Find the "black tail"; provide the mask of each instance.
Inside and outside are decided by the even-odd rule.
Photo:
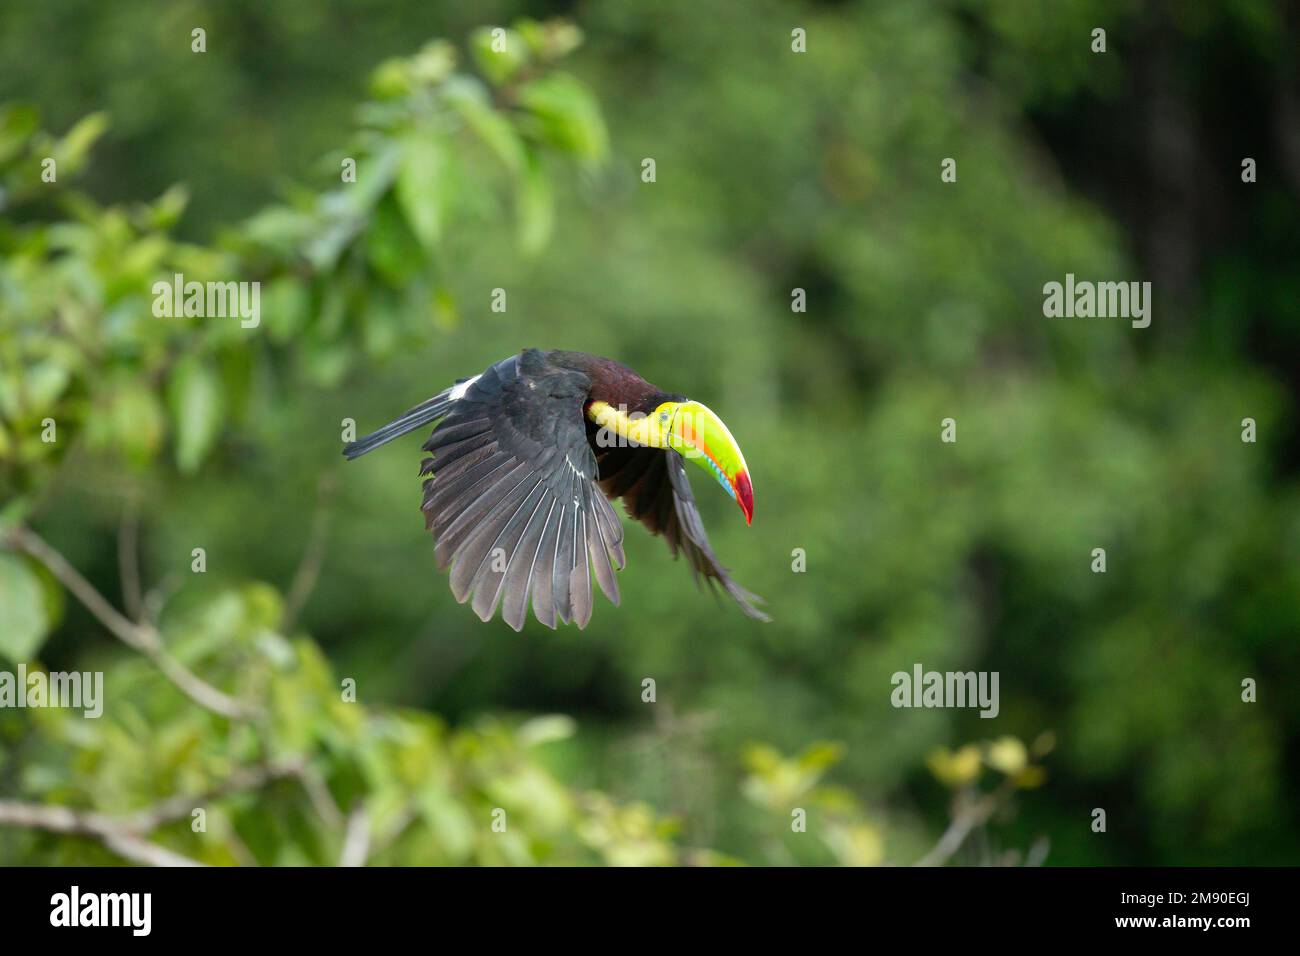
[[[452,404],[450,388],[411,409],[395,420],[357,441],[348,443],[344,446],[343,453],[349,461],[369,452],[382,445],[446,415]]]

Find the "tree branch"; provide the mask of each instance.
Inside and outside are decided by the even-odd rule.
[[[0,801],[0,825],[10,825],[68,835],[87,836],[96,839],[119,856],[131,862],[154,866],[197,866],[201,864],[118,826],[112,819],[93,812],[78,812],[65,807],[4,801]]]
[[[213,712],[232,719],[242,719],[257,715],[258,709],[237,700],[205,682],[165,650],[158,630],[150,624],[133,622],[123,615],[55,549],[29,528],[19,525],[9,531],[8,540],[16,547],[45,566],[100,622],[111,633],[128,646],[149,658],[169,680],[196,703]]]
[[[303,788],[314,809],[327,825],[336,830],[346,825],[342,811],[333,797],[323,777],[312,767],[303,765],[294,775]]]
[[[298,775],[306,764],[303,760],[297,759],[264,766],[238,769],[219,784],[201,794],[173,797],[147,808],[119,815],[112,815],[93,811],[15,801],[0,801],[0,824],[96,839],[125,860],[150,866],[198,866],[202,864],[147,839],[147,834],[161,826],[189,816],[198,807],[233,793],[258,789],[274,781]]]
[[[343,867],[354,867],[363,866],[368,858],[370,847],[370,834],[367,811],[364,801],[359,801],[348,815],[344,841],[338,866]]]
[[[913,866],[942,866],[958,851],[972,831],[986,823],[1006,802],[1016,790],[1013,780],[1009,776],[998,788],[974,801],[968,801],[964,807],[955,814],[949,826],[933,848]]]

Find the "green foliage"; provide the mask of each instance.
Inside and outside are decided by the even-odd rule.
[[[250,699],[268,696],[266,718],[253,723],[233,722],[197,708],[143,660],[122,657],[106,666],[105,683],[114,696],[101,719],[85,720],[76,711],[38,710],[17,748],[23,792],[28,799],[127,815],[151,795],[193,795],[192,808],[204,810],[204,829],[196,832],[192,812],[159,828],[154,838],[176,852],[209,864],[332,865],[340,858],[342,835],[335,815],[364,813],[374,864],[398,865],[581,863],[672,864],[679,860],[670,825],[643,806],[615,804],[599,793],[571,790],[545,768],[545,748],[572,734],[572,723],[555,717],[516,721],[485,719],[456,730],[426,713],[344,702],[341,681],[312,642],[277,631],[282,608],[275,590],[262,584],[216,594],[209,602],[165,623],[171,652],[195,671],[220,677],[226,690]],[[85,841],[7,833],[0,835],[7,862],[80,865],[108,862],[103,850]],[[224,795],[221,788],[238,772],[265,766],[302,767],[258,787]],[[6,736],[22,727],[8,711],[0,722]],[[503,830],[491,827],[498,811],[505,811]]]
[[[5,358],[0,381],[0,487],[7,499],[37,485],[83,433],[89,446],[143,469],[168,445],[180,472],[192,475],[215,446],[227,419],[237,422],[248,401],[249,369],[276,360],[267,344],[298,365],[308,382],[336,385],[357,359],[390,355],[429,334],[428,315],[455,316],[447,284],[446,233],[492,211],[502,195],[516,195],[521,247],[535,254],[546,243],[553,223],[552,191],[543,161],[550,153],[591,163],[604,157],[605,131],[594,101],[575,79],[550,72],[551,64],[577,44],[571,28],[533,26],[528,76],[493,76],[494,89],[472,75],[457,73],[455,49],[437,40],[408,60],[391,60],[376,70],[373,86],[382,98],[362,107],[353,145],[338,162],[339,186],[320,193],[294,188],[287,202],[266,208],[211,248],[178,241],[170,235],[188,200],[184,187],[172,187],[149,205],[103,207],[67,186],[108,122],[100,113],[84,119],[58,140],[40,132],[32,110],[13,106],[0,115],[0,199],[12,209],[54,204],[67,219],[31,221],[0,234],[0,352]],[[176,273],[195,283],[255,279],[267,284],[266,336],[241,327],[240,321],[153,314],[154,283],[169,284]],[[55,185],[39,182],[40,157],[54,156],[60,175]],[[65,432],[63,441],[42,441],[40,424],[50,418]]]
[[[88,117],[58,141],[39,133],[31,110],[10,108],[0,118],[0,199],[19,207],[40,194],[30,177],[38,156],[54,155],[60,172],[56,205],[67,219],[34,220],[0,232],[0,355],[0,447],[7,526],[22,520],[48,490],[61,464],[164,481],[168,445],[180,475],[193,475],[210,458],[227,422],[245,425],[270,396],[251,393],[251,369],[269,370],[291,343],[306,379],[335,382],[357,356],[394,350],[421,330],[405,317],[422,313],[421,297],[440,296],[445,232],[487,203],[502,182],[478,165],[467,129],[518,185],[522,246],[536,253],[549,236],[551,192],[541,159],[551,149],[591,162],[605,134],[592,100],[567,79],[569,102],[544,93],[536,111],[526,103],[545,72],[508,90],[523,106],[500,110],[474,78],[453,73],[453,48],[438,41],[407,61],[389,61],[377,71],[374,85],[383,100],[361,110],[367,120],[356,141],[357,181],[317,196],[298,190],[290,202],[261,212],[214,249],[179,242],[168,234],[185,208],[186,192],[176,186],[145,207],[103,207],[64,186],[106,126],[103,115]],[[152,797],[192,795],[206,825],[172,814],[144,829],[163,846],[204,863],[333,864],[343,850],[345,815],[360,815],[370,862],[391,864],[676,863],[671,825],[645,806],[566,787],[547,769],[539,751],[574,732],[565,718],[485,719],[455,730],[425,712],[355,703],[312,640],[282,632],[283,602],[274,587],[257,584],[214,593],[162,620],[166,655],[263,715],[236,721],[201,708],[143,657],[97,658],[113,698],[102,719],[86,720],[77,711],[37,710],[30,722],[0,713],[6,787],[26,799],[128,818]],[[176,271],[198,281],[259,276],[268,283],[267,336],[244,336],[237,322],[156,314],[147,291]],[[61,596],[17,550],[0,552],[0,657],[12,663],[33,661],[58,618]],[[85,864],[112,861],[102,846],[81,839],[6,832],[0,838],[7,862]],[[572,31],[547,27],[532,52],[542,67],[576,45]],[[231,783],[261,772],[267,779],[235,788]]]
[[[782,841],[769,840],[765,850],[772,863],[787,864],[791,862],[814,863],[832,862],[847,866],[875,866],[885,861],[884,833],[881,827],[861,805],[857,797],[845,788],[822,785],[821,780],[827,769],[839,761],[843,748],[830,744],[817,744],[807,749],[796,758],[788,759],[769,746],[755,745],[746,750],[745,760],[749,773],[742,783],[742,793],[770,816],[770,826],[774,832],[789,831]],[[809,843],[815,844],[820,853],[810,853]]]
[[[0,551],[0,659],[15,663],[30,659],[40,647],[53,625],[44,588],[40,577],[23,557]]]

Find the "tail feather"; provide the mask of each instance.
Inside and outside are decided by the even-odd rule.
[[[343,447],[343,453],[348,460],[352,460],[420,427],[445,416],[449,412],[453,402],[452,395],[453,389],[448,389],[414,407],[390,423],[356,441],[348,443]]]

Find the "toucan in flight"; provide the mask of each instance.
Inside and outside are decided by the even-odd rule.
[[[444,390],[368,436],[344,446],[344,455],[351,460],[419,427],[438,422],[424,447],[422,512],[436,540],[435,555],[440,570],[450,567],[450,585],[457,602],[469,601],[481,620],[488,621],[500,605],[503,620],[518,632],[525,622],[530,594],[535,618],[552,629],[558,620],[586,627],[593,609],[592,574],[611,603],[620,603],[614,570],[624,568],[623,530],[610,501],[621,497],[628,514],[665,539],[674,555],[684,552],[696,577],[723,588],[750,618],[769,620],[756,606],[761,600],[735,582],[717,559],[709,543],[687,479],[684,458],[708,470],[752,521],[753,490],[744,457],[725,424],[704,405],[659,389],[619,362],[578,352],[528,349]]]

